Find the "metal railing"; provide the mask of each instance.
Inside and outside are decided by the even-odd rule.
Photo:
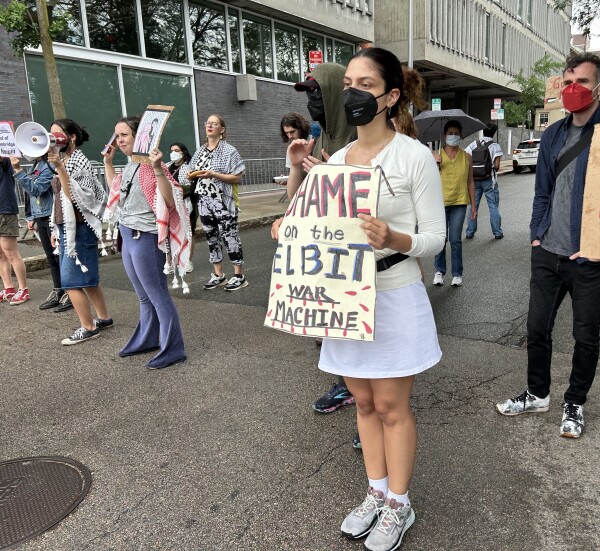
[[[264,159],[247,159],[244,161],[246,169],[239,187],[239,194],[248,194],[282,189],[282,185],[275,183],[274,177],[284,175],[288,172],[285,166],[285,158],[268,158]],[[105,178],[104,167],[102,163],[95,162],[91,162],[93,172],[106,189],[109,189]],[[16,190],[19,207],[23,209],[25,205],[25,192],[21,186],[16,185]],[[124,166],[115,166],[116,173],[121,172]],[[28,170],[31,165],[22,165],[24,170]]]

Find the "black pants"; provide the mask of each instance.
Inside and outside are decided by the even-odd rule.
[[[571,298],[573,314],[573,335],[575,342],[569,386],[564,395],[564,401],[583,406],[593,382],[599,357],[600,325],[600,263],[587,262],[580,265],[567,257],[547,252],[540,246],[532,247],[531,260],[530,301],[527,325],[528,339],[528,390],[539,398],[549,395],[551,380],[552,332],[557,312],[560,305],[568,292]]]
[[[54,288],[61,288],[60,270],[59,263],[59,259],[58,255],[55,255],[51,240],[50,217],[35,218],[35,220],[37,227],[38,234],[48,261]]]

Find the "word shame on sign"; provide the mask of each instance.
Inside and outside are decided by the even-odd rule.
[[[273,262],[269,302],[265,325],[279,330],[305,336],[339,338],[371,341],[374,337],[374,323],[376,266],[373,248],[368,244],[358,215],[362,213],[376,216],[381,172],[381,168],[367,168],[344,165],[319,164],[312,168],[291,201],[279,230],[279,240]]]

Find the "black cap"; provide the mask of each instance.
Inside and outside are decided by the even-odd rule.
[[[309,77],[303,82],[295,83],[294,87],[296,91],[305,92],[309,92],[314,90],[320,87],[317,81],[313,77]]]

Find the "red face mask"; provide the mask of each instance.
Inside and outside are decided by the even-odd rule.
[[[562,92],[562,101],[565,108],[572,113],[577,113],[586,110],[594,102],[593,92],[598,86],[591,90],[578,83],[572,83],[564,88]]]

